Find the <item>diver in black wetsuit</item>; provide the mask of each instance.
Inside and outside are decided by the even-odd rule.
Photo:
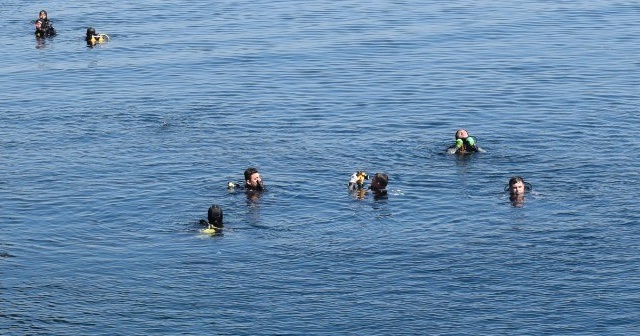
[[[244,177],[245,181],[244,188],[247,199],[251,201],[257,201],[265,190],[260,174],[256,168],[251,167],[246,169],[244,173]]]
[[[201,219],[200,224],[208,227],[208,229],[212,229],[216,231],[219,231],[223,229],[223,212],[221,207],[215,204],[213,204],[208,210],[208,220]]]
[[[240,182],[241,183],[228,182],[227,188],[229,192],[234,192],[237,190],[243,190],[246,195],[248,200],[255,201],[259,199],[262,194],[266,190],[262,181],[260,174],[256,168],[251,167],[244,170],[244,183]]]
[[[264,186],[260,174],[256,168],[251,167],[245,170],[244,174],[245,182],[244,188],[248,191],[264,191]]]
[[[377,173],[372,177],[369,189],[373,192],[374,199],[378,199],[383,198],[388,196],[388,193],[386,189],[388,182],[388,175],[384,173]]]
[[[39,14],[39,19],[34,22],[36,29],[34,33],[37,38],[51,37],[56,35],[56,32],[51,21],[48,19],[48,15],[46,11],[42,10]]]

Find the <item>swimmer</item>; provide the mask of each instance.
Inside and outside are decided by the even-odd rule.
[[[519,176],[513,176],[509,181],[507,187],[504,188],[509,190],[510,197],[510,201],[514,207],[520,207],[524,205],[525,191],[533,189],[529,183],[525,182],[523,178]]]
[[[200,224],[208,226],[201,232],[208,233],[214,233],[223,229],[223,213],[222,208],[215,204],[213,204],[208,210],[208,221],[200,220]]]
[[[473,152],[485,152],[477,146],[477,142],[475,137],[469,135],[465,129],[460,129],[455,132],[456,143],[451,145],[446,151],[450,154],[463,154]]]
[[[51,22],[48,18],[48,13],[44,10],[39,11],[39,19],[34,22],[35,28],[35,34],[37,38],[51,37],[56,35],[56,32]]]
[[[244,173],[245,185],[245,190],[250,191],[264,191],[264,186],[260,174],[256,168],[251,167],[246,169]]]
[[[227,191],[230,193],[234,193],[238,190],[244,191],[246,195],[248,200],[253,201],[258,200],[264,191],[266,191],[259,172],[258,172],[257,168],[251,167],[244,170],[244,182],[227,182]]]
[[[87,43],[88,46],[93,46],[97,44],[110,41],[110,39],[108,35],[104,34],[96,33],[95,29],[91,27],[89,27],[88,29],[87,27],[85,39]]]
[[[376,173],[373,177],[370,184],[369,188],[373,193],[375,199],[388,196],[386,188],[388,184],[388,175],[384,173]]]

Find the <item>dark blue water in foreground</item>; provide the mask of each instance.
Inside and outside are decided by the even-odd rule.
[[[640,334],[640,217],[638,213],[640,129],[638,89],[640,82],[640,5],[625,1],[218,1],[190,1],[139,1],[129,5],[96,1],[51,1],[45,6],[60,35],[41,44],[33,38],[31,22],[43,5],[14,1],[0,1],[0,215],[0,331],[1,335],[620,335]],[[387,200],[355,199],[345,189],[350,173],[360,169],[390,174],[390,195]],[[270,191],[254,202],[226,191],[226,182],[241,180],[245,167],[258,166]],[[467,128],[487,152],[463,158],[442,154],[458,127]],[[198,221],[213,202],[225,209],[225,234],[212,237],[199,233]],[[519,173],[534,186],[522,207],[512,207],[503,190],[508,178]],[[90,50],[82,40],[88,25],[112,36],[110,43]]]

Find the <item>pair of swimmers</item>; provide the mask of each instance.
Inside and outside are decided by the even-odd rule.
[[[478,147],[477,141],[475,137],[469,135],[465,129],[458,129],[455,134],[456,142],[448,148],[447,152],[451,154],[463,154],[475,152],[485,152],[482,148]],[[527,190],[531,190],[532,188],[531,184],[525,182],[523,178],[519,176],[513,176],[509,181],[507,187],[504,189],[509,191],[511,204],[519,207],[523,205],[525,192]]]
[[[48,13],[44,10],[39,11],[39,18],[34,22],[35,28],[34,34],[38,39],[55,36],[57,33],[52,23],[48,18]],[[85,40],[88,46],[93,46],[97,44],[109,41],[110,37],[106,34],[97,33],[94,28],[88,27],[86,31]]]
[[[244,190],[250,200],[256,200],[262,192],[266,191],[259,172],[256,167],[249,167],[244,172],[244,183],[240,183],[228,182],[227,187],[230,192],[239,189]],[[200,231],[206,234],[215,234],[219,232],[223,229],[223,213],[222,209],[219,205],[213,204],[208,210],[208,216],[207,220],[200,220],[200,224],[207,227],[207,228]]]

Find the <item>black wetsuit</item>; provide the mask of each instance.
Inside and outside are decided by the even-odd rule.
[[[386,189],[381,189],[375,188],[370,186],[369,189],[372,191],[374,198],[383,198],[388,196],[388,193]]]
[[[35,31],[34,33],[38,38],[51,37],[56,35],[56,32],[50,20],[46,19],[38,19],[38,20],[41,24],[40,28]]]

